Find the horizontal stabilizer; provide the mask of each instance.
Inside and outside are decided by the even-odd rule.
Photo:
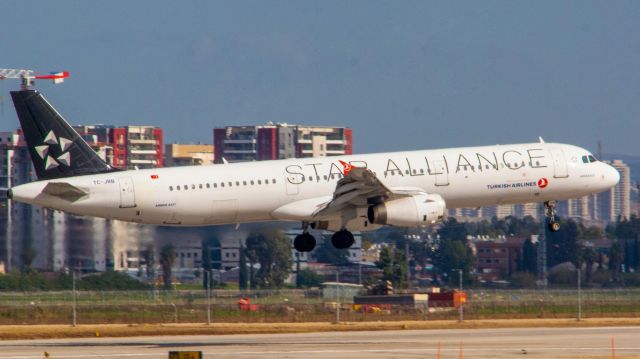
[[[88,195],[89,192],[65,182],[49,182],[44,188],[41,193],[43,193],[61,198],[70,202],[74,202]]]

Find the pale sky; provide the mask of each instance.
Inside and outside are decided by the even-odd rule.
[[[579,145],[595,151],[598,139],[602,141],[605,152],[640,155],[640,1],[345,1],[295,1],[3,1],[0,25],[0,67],[71,71],[72,78],[60,86],[42,82],[36,85],[72,124],[147,124],[163,127],[167,142],[211,143],[213,126],[275,122],[347,126],[353,128],[355,153],[535,141],[541,135],[545,140]],[[0,80],[0,130],[14,130],[18,124],[8,93],[18,82]]]

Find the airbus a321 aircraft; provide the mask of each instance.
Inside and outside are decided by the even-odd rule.
[[[317,241],[307,231],[312,228],[334,231],[332,242],[336,248],[348,248],[355,242],[351,231],[370,231],[385,225],[404,227],[427,226],[443,218],[447,208],[472,207],[534,202],[544,202],[551,229],[558,230],[560,225],[555,219],[555,201],[583,196],[607,190],[619,182],[619,174],[614,168],[595,159],[589,151],[572,145],[545,142],[533,143],[370,154],[332,157],[296,159],[124,171],[112,168],[91,149],[39,92],[31,89],[10,92],[28,145],[38,180],[9,189],[8,196],[14,200],[72,213],[140,223],[179,226],[191,226],[279,220],[301,221],[304,231],[293,240],[297,251],[312,251]]]

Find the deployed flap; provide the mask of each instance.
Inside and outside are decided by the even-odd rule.
[[[339,180],[333,195],[333,198],[314,213],[314,217],[323,217],[343,210],[348,207],[366,207],[381,203],[387,200],[409,196],[424,192],[418,188],[402,188],[397,190],[387,188],[376,176],[372,171],[366,168],[356,167],[343,163],[345,167],[345,177]]]
[[[74,202],[88,195],[89,192],[74,186],[68,183],[64,182],[49,182],[44,188],[41,193],[43,193],[61,198],[70,202]]]

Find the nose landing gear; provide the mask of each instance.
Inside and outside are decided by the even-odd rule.
[[[552,201],[548,201],[544,202],[545,209],[546,215],[549,220],[548,225],[549,230],[552,232],[557,232],[560,228],[560,224],[556,219],[556,206],[557,202],[554,200]]]

